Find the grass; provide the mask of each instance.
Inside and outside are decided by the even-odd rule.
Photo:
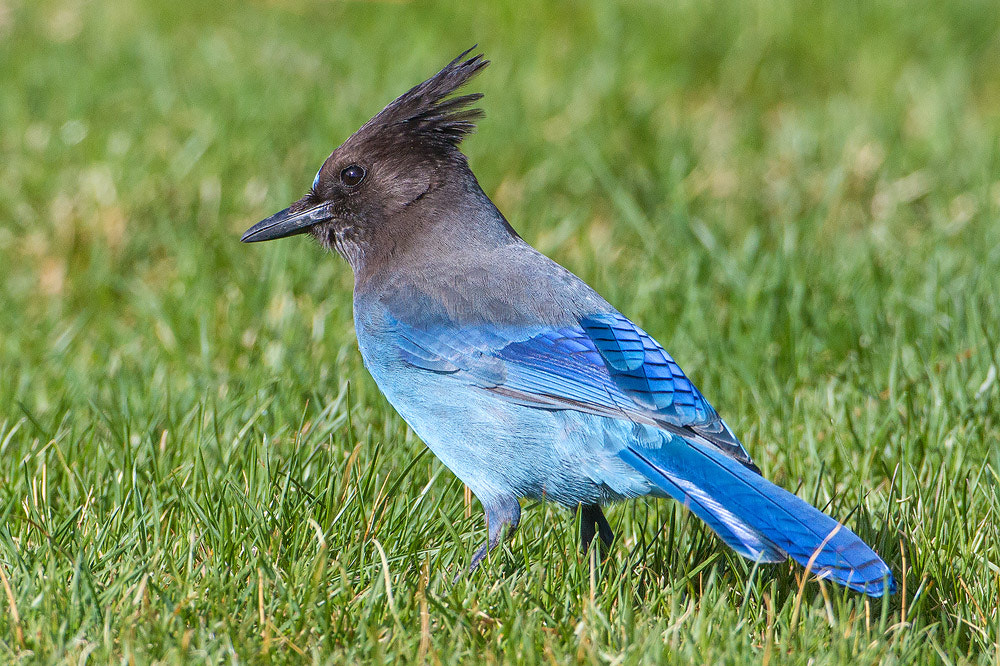
[[[621,663],[997,663],[1000,659],[1000,94],[1000,24],[992,2],[742,2],[490,4],[256,2],[241,4],[5,0],[0,5],[0,568],[0,662],[363,661]],[[449,584],[486,533],[479,509],[382,399],[360,362],[352,332],[349,269],[302,238],[255,247],[238,244],[240,231],[299,196],[328,152],[385,103],[476,41],[494,63],[477,81],[488,116],[466,149],[485,189],[527,239],[580,275],[667,346],[742,438],[767,475],[845,521],[887,558],[901,584],[900,594],[882,602],[802,579],[792,565],[751,568],[674,503],[637,501],[608,512],[620,539],[604,562],[578,555],[573,517],[551,505],[530,506],[516,538],[475,575]]]

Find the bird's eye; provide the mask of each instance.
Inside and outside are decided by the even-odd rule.
[[[349,187],[353,187],[359,185],[366,176],[366,172],[364,168],[359,165],[351,165],[341,170],[341,179],[344,184]]]

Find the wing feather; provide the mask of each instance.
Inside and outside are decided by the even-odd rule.
[[[746,450],[674,360],[651,336],[616,311],[581,318],[576,325],[560,327],[464,327],[435,325],[425,329],[393,321],[400,359],[409,365],[460,379],[520,404],[548,410],[574,410],[654,426],[707,443],[757,471]]]

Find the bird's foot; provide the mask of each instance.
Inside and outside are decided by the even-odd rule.
[[[595,536],[599,536],[601,541],[601,554],[604,555],[613,542],[614,534],[600,506],[596,504],[581,504],[579,509],[580,515],[580,522],[581,548],[583,552],[587,552]]]
[[[476,569],[489,552],[501,543],[505,533],[508,540],[516,530],[520,520],[520,506],[516,498],[511,497],[484,504],[488,533],[488,540],[474,554],[467,570],[457,574],[453,580],[453,584],[458,582],[464,573],[471,573]]]

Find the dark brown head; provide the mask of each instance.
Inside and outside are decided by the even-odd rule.
[[[475,182],[458,147],[463,138],[473,130],[482,111],[470,106],[481,98],[481,94],[450,96],[488,63],[480,54],[463,61],[471,49],[462,54],[434,76],[399,97],[364,125],[329,156],[317,173],[310,191],[294,204],[248,229],[242,237],[243,242],[263,241],[309,232],[326,247],[336,249],[357,269],[358,253],[364,252],[366,239],[389,221],[409,213],[434,197],[435,191],[456,180],[456,171]]]

